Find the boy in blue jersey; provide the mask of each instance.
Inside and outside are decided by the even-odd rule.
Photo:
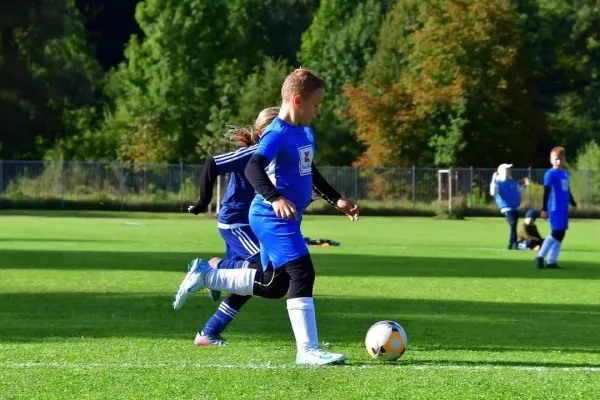
[[[490,187],[490,194],[494,197],[500,211],[505,217],[510,227],[510,233],[508,247],[509,250],[517,249],[517,229],[521,199],[523,192],[529,183],[528,178],[523,178],[523,185],[520,185],[516,180],[511,178],[511,172],[512,164],[501,164],[493,175]]]
[[[213,189],[218,176],[229,173],[230,177],[226,193],[221,203],[221,207],[218,217],[218,230],[226,245],[225,259],[212,258],[208,264],[215,269],[260,268],[259,242],[249,226],[248,216],[250,205],[254,197],[254,189],[244,176],[244,170],[250,158],[256,150],[258,139],[264,130],[279,113],[279,107],[272,107],[263,110],[256,119],[253,129],[232,127],[229,131],[229,139],[242,148],[235,151],[218,154],[208,158],[203,169],[200,182],[200,198],[196,205],[188,207],[188,211],[196,215],[207,211],[213,196]],[[219,305],[217,310],[202,329],[197,333],[194,343],[199,346],[217,345],[222,346],[227,344],[221,334],[236,316],[241,308],[252,296],[231,294]],[[284,296],[289,286],[289,280],[278,279],[280,297]],[[220,296],[220,291],[213,291],[209,289],[209,293],[215,302]],[[258,274],[260,280],[265,271],[261,270]],[[271,270],[266,278],[270,279]]]
[[[325,93],[323,80],[305,69],[296,69],[286,79],[282,88],[282,105],[279,115],[264,132],[260,139],[258,148],[246,167],[246,176],[257,192],[250,210],[250,224],[260,241],[262,265],[270,260],[277,271],[285,271],[291,276],[287,304],[288,313],[297,345],[296,364],[322,365],[344,363],[345,355],[325,352],[319,346],[313,298],[315,272],[309,252],[300,229],[303,213],[311,201],[313,184],[322,197],[348,215],[351,220],[357,220],[359,212],[355,204],[339,195],[324,179],[314,164],[315,144],[314,134],[309,125],[317,114]]]
[[[573,207],[578,207],[574,199],[570,190],[569,181],[569,174],[564,168],[566,157],[565,149],[561,147],[554,147],[550,154],[550,161],[552,168],[547,171],[544,177],[544,195],[542,209],[540,216],[543,220],[549,218],[551,227],[551,234],[546,237],[536,259],[537,268],[560,268],[557,262],[563,240],[568,229],[569,205]],[[548,255],[548,263],[544,266],[544,260]]]
[[[289,281],[288,309],[298,348],[296,363],[319,365],[338,363],[345,361],[344,355],[324,352],[319,348],[312,294],[315,274],[311,259],[299,228],[303,211],[312,199],[313,190],[323,199],[343,212],[353,221],[358,219],[359,211],[355,204],[339,195],[327,182],[312,163],[314,151],[312,130],[307,126],[318,111],[318,105],[324,96],[323,81],[306,70],[296,70],[287,78],[282,89],[283,102],[279,116],[264,132],[270,139],[260,141],[256,154],[252,156],[247,166],[245,175],[258,192],[250,212],[250,225],[260,241],[261,257],[264,266],[270,261],[275,271],[269,276],[265,273],[262,277],[256,269],[212,269],[204,260],[194,259],[173,304],[177,310],[190,294],[205,287],[214,290],[222,290],[241,295],[255,295],[267,298],[281,298],[281,281]],[[275,187],[264,169],[270,164],[269,173],[276,183]],[[281,146],[275,152],[273,146]],[[285,198],[278,193],[288,196],[291,200]]]

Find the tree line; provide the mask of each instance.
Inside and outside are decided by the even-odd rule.
[[[311,69],[327,80],[326,98],[314,127],[317,134],[317,161],[325,165],[394,166],[493,166],[505,161],[525,166],[546,166],[550,147],[564,145],[572,159],[584,151],[599,153],[593,142],[600,140],[600,4],[595,0],[196,0],[144,0],[137,5],[134,15],[142,35],[132,35],[124,50],[124,61],[107,71],[99,64],[86,30],[86,22],[73,0],[23,0],[0,4],[0,159],[120,160],[132,163],[200,162],[209,154],[231,148],[223,136],[228,125],[250,125],[260,110],[280,103],[280,86],[287,73],[300,66]]]

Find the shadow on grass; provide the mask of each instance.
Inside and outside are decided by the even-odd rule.
[[[402,299],[317,297],[315,301],[321,339],[348,346],[362,347],[366,330],[376,321],[390,319],[401,323],[409,336],[409,346],[421,351],[440,350],[484,351],[489,352],[532,351],[595,354],[600,353],[597,333],[600,329],[600,305],[574,305]],[[191,297],[182,309],[174,312],[171,308],[172,296],[141,293],[73,293],[57,292],[40,294],[20,293],[0,293],[0,342],[32,342],[72,338],[166,338],[190,340],[217,307],[203,292]],[[226,336],[235,343],[252,341],[289,346],[294,345],[284,300],[251,299],[228,330]]]
[[[353,276],[406,277],[460,277],[550,279],[600,279],[600,264],[577,261],[564,261],[564,270],[537,270],[533,260],[521,260],[485,258],[453,258],[431,257],[351,255],[345,254],[314,254],[313,259],[318,276],[332,276],[349,277]],[[179,272],[184,271],[192,258],[199,257],[207,259],[213,256],[223,256],[222,254],[161,252],[118,252],[96,251],[34,250],[20,250],[0,249],[0,269],[46,269],[69,270],[98,270],[167,271]],[[495,256],[485,253],[486,258]]]

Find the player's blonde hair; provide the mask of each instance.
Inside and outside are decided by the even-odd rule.
[[[310,95],[319,89],[325,89],[325,83],[323,79],[317,76],[311,71],[307,69],[299,68],[290,73],[286,78],[283,84],[281,91],[282,100],[285,100],[291,96],[298,95],[298,94],[302,97],[308,96]]]
[[[566,155],[566,151],[564,147],[556,146],[558,147],[555,147],[551,150],[550,155],[555,155],[560,157],[564,157]]]
[[[279,114],[280,108],[278,107],[270,107],[264,109],[260,112],[252,126],[236,127],[238,126],[229,126],[226,136],[230,141],[241,147],[248,146],[257,143],[264,130],[274,119]]]

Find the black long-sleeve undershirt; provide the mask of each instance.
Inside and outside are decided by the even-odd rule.
[[[269,164],[269,160],[262,155],[254,154],[250,159],[244,171],[246,177],[250,183],[258,193],[262,195],[265,200],[271,202],[281,196],[280,191],[273,185],[265,171],[265,169]]]
[[[190,212],[196,215],[207,211],[213,196],[213,189],[218,177],[218,169],[214,159],[211,155],[205,163],[200,178],[200,197],[197,203],[190,210]]]
[[[273,185],[266,173],[265,170],[269,163],[268,159],[262,155],[254,154],[249,161],[245,169],[245,176],[258,193],[262,195],[267,201],[272,201],[281,196],[281,192]],[[314,191],[318,194],[326,201],[334,206],[341,196],[326,180],[321,174],[313,162],[311,167],[312,173],[312,186]]]
[[[337,202],[341,197],[341,196],[327,181],[322,175],[313,162],[312,165],[312,176],[313,190],[318,194],[326,201],[330,204],[335,207]]]

